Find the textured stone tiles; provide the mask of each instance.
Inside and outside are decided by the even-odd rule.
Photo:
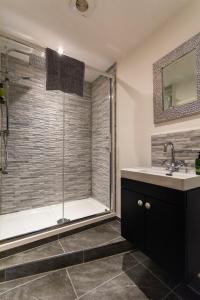
[[[93,193],[96,199],[109,207],[110,187],[110,160],[109,147],[110,109],[108,80],[98,78],[93,84],[85,83],[83,98],[73,95],[64,94],[58,91],[45,91],[45,70],[39,64],[29,66],[21,60],[9,57],[9,68],[13,76],[25,75],[30,76],[31,80],[10,82],[10,96],[9,113],[10,133],[8,141],[8,174],[1,177],[0,206],[0,214],[4,214],[48,205],[60,203],[63,195],[62,190],[64,185],[64,194],[65,201],[88,198]],[[63,140],[64,142],[64,184],[63,183]],[[64,102],[64,125],[63,122],[63,100]]]
[[[170,141],[174,143],[176,154],[176,159],[185,160],[185,161],[188,165],[189,168],[194,168],[195,159],[197,156],[197,152],[193,151],[196,149],[200,149],[200,130],[198,129],[199,130],[194,130],[178,132],[163,134],[158,135],[154,135],[151,137],[152,153],[152,165],[155,166],[161,166],[163,161],[167,159],[170,159],[170,153],[171,155],[169,148],[167,154],[163,152],[163,147],[165,142]]]
[[[110,90],[109,79],[100,77],[92,84],[92,196],[98,200],[102,202],[107,206],[109,206],[110,196],[110,97]]]

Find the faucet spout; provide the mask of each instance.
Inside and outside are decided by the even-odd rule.
[[[168,143],[167,141],[164,145],[164,151],[166,154],[168,147],[170,147],[171,151],[171,164],[175,163],[175,149],[173,144],[170,140]]]

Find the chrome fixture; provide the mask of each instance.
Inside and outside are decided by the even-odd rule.
[[[143,205],[143,201],[142,200],[138,200],[137,204],[138,202],[138,206],[142,207]]]
[[[148,210],[152,209],[151,208],[151,204],[148,202],[145,203],[145,208]]]
[[[163,150],[166,154],[167,152],[168,147],[170,147],[171,151],[171,159],[170,161],[166,160],[162,163],[166,165],[166,170],[170,170],[168,171],[170,172],[165,175],[172,176],[172,173],[176,171],[176,172],[179,171],[180,167],[186,166],[185,167],[185,172],[187,172],[187,164],[182,160],[176,160],[175,157],[175,149],[173,144],[171,141],[164,143],[164,148]]]
[[[67,219],[63,217],[64,218],[60,218],[62,219],[57,220],[57,224],[60,225],[64,225],[62,224],[68,223],[72,220],[68,219]]]

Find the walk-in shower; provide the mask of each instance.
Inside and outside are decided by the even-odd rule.
[[[79,220],[110,213],[114,207],[114,116],[114,76],[115,68],[112,68],[111,73],[97,73],[87,76],[87,68],[86,74],[83,97],[56,91],[46,91],[46,75],[44,49],[35,45],[31,46],[12,39],[0,36],[0,83],[3,88],[3,95],[0,104],[0,158],[1,164],[0,181],[0,241],[6,241],[14,237],[54,228],[59,225],[71,223]]]

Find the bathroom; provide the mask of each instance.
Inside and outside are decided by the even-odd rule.
[[[198,153],[200,149],[200,91],[199,87],[200,27],[199,22],[200,0],[53,0],[47,1],[1,0],[0,19],[0,170],[0,299],[70,299],[181,299],[185,300],[200,299],[200,237],[199,214],[200,183]],[[183,92],[177,91],[181,99],[175,99],[171,80],[178,82],[184,79]],[[55,65],[57,78],[53,77],[51,72]],[[191,80],[187,86],[186,80],[189,76]],[[78,84],[71,84],[78,79]]]

